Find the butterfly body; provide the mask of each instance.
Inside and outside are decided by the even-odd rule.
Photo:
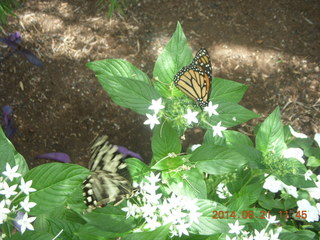
[[[94,141],[91,148],[91,158],[89,162],[90,175],[85,180],[83,183],[83,195],[85,199],[85,203],[88,207],[88,212],[97,207],[102,207],[113,201],[115,206],[120,203],[122,200],[127,199],[133,196],[135,191],[132,186],[132,182],[131,177],[127,168],[127,164],[125,162],[125,156],[118,151],[118,146],[110,144],[106,135],[95,140]]]
[[[211,92],[212,72],[212,68],[211,64],[210,57],[207,50],[202,47],[197,53],[191,64],[182,68],[174,77],[174,85],[178,88],[183,92],[189,97],[198,103],[198,105],[202,108],[208,105]]]

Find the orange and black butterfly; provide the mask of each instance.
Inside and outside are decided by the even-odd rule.
[[[212,67],[209,55],[207,49],[201,48],[197,53],[191,64],[182,68],[175,76],[174,81],[175,86],[183,92],[189,97],[198,103],[198,105],[202,108],[208,105],[209,100],[211,91],[212,73]]]

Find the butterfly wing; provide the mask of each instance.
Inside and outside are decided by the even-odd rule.
[[[114,206],[115,205],[119,204],[122,200],[130,198],[134,193],[133,188],[130,181],[124,177],[117,173],[114,173],[102,170],[97,170],[99,171],[92,172],[83,183],[84,187],[83,190],[84,190],[83,194],[85,198],[85,203],[89,208],[93,209],[97,207],[103,207],[109,203],[114,202]]]
[[[212,68],[211,64],[210,57],[206,49],[201,48],[197,53],[191,64],[183,68],[175,75],[174,80],[174,84],[183,92],[189,97],[198,103],[201,108],[207,106],[210,96],[211,90],[212,72]]]
[[[118,152],[118,147],[109,143],[107,135],[94,140],[91,149],[91,158],[89,162],[89,169],[91,170],[90,174],[83,183],[83,194],[85,198],[85,204],[91,209],[104,206],[111,202],[118,204],[123,200],[132,196],[134,192],[131,177],[127,168],[127,165],[124,160],[124,156]]]

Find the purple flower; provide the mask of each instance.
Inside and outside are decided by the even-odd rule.
[[[16,229],[20,232],[21,232],[21,226],[22,225],[18,224],[18,220],[21,220],[23,218],[24,214],[24,212],[20,211],[19,212],[18,210],[17,215],[14,221],[14,225]]]
[[[41,158],[53,160],[62,162],[66,163],[70,163],[71,161],[70,156],[68,154],[61,152],[54,152],[50,153],[47,153],[35,156],[37,157],[35,158]]]
[[[18,44],[21,42],[21,36],[19,32],[13,32],[15,33],[10,33],[8,37],[9,40]]]
[[[142,157],[137,153],[131,151],[125,147],[121,146],[117,146],[118,148],[118,152],[124,155],[124,158],[131,157],[139,159],[143,161]]]
[[[10,140],[13,136],[14,137],[16,131],[13,125],[13,110],[11,106],[7,105],[6,104],[3,108],[2,106],[3,116],[3,123],[2,125],[5,130],[5,134]]]
[[[3,58],[2,61],[6,58],[17,52],[18,53],[24,56],[30,62],[35,65],[40,67],[43,66],[43,62],[39,59],[31,52],[20,45],[19,44],[21,41],[21,36],[19,32],[15,32],[10,34],[9,34],[7,38],[1,38],[0,36],[0,42],[4,43],[13,50],[10,54]]]

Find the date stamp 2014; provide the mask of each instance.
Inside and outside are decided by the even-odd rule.
[[[239,218],[246,219],[252,219],[257,218],[264,219],[268,219],[272,216],[271,215],[270,211],[263,211],[256,212],[252,210],[244,211],[246,210],[242,211],[240,212],[242,213],[238,213],[235,211],[212,211],[213,215],[212,218],[215,219],[241,219]],[[302,210],[304,211],[297,211],[296,213],[292,213],[288,211],[278,211],[278,213],[277,218],[281,220],[282,219],[288,219],[294,217],[300,219],[306,219],[307,217],[307,211]]]

